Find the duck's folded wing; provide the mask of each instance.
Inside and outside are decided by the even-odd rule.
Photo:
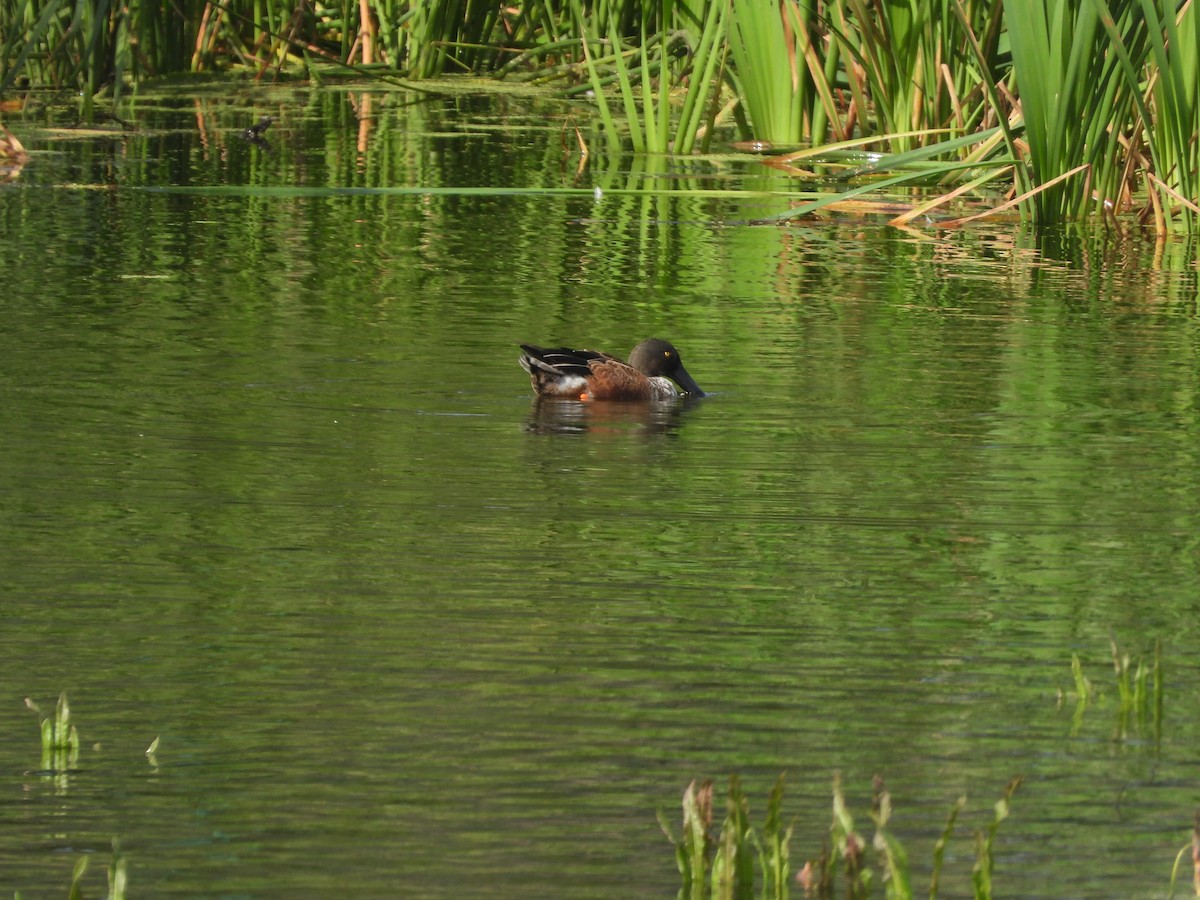
[[[566,348],[543,348],[532,345],[522,344],[520,346],[524,352],[520,359],[521,366],[532,375],[537,369],[547,374],[560,376],[571,375],[586,378],[591,372],[591,365],[594,361],[613,359],[605,354],[595,351]]]

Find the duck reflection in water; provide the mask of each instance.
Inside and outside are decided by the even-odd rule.
[[[525,429],[537,433],[571,433],[628,434],[635,431],[642,434],[662,434],[674,432],[686,411],[700,404],[685,396],[675,400],[634,403],[619,401],[599,401],[583,402],[541,396],[534,398]]]

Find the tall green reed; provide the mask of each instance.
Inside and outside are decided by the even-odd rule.
[[[1111,52],[1110,34],[1101,21],[1111,21],[1111,34],[1119,35],[1134,71],[1143,71],[1149,50],[1148,31],[1143,14],[1127,0],[1008,0],[1006,20],[1032,183],[1047,185],[1071,171],[1079,171],[1077,177],[1061,180],[1033,196],[1028,211],[1043,227],[1083,219],[1095,214],[1114,214],[1124,203],[1122,140],[1130,133],[1136,100],[1117,54]]]
[[[409,76],[416,78],[428,78],[449,71],[481,71],[492,66],[499,55],[500,47],[497,41],[497,30],[500,23],[502,6],[490,0],[428,0],[428,2],[411,4],[411,13],[406,22],[411,34],[411,55],[408,65]]]
[[[726,10],[725,3],[709,3],[701,10],[682,3],[663,2],[661,21],[644,16],[637,22],[637,39],[630,45],[621,29],[620,18],[610,9],[607,14],[585,7],[582,0],[571,0],[575,23],[580,33],[587,74],[610,145],[620,146],[626,133],[635,153],[690,153],[702,137],[711,136],[710,127],[714,113],[711,108],[725,54],[724,38]],[[624,131],[611,109],[605,89],[614,82],[624,115]]]
[[[826,2],[732,0],[730,43],[735,69],[733,74],[754,138],[770,142],[845,141],[856,128],[863,135],[877,134],[891,150],[902,151],[923,143],[916,134],[946,127],[961,132],[982,126],[989,111],[979,84],[984,77],[966,31],[977,34],[988,60],[994,56],[1000,34],[1001,4],[995,0],[970,2],[960,17],[955,15],[956,0],[830,0]],[[849,94],[849,103],[838,99]]]
[[[1139,118],[1134,138],[1144,131],[1148,139],[1151,164],[1132,152],[1128,171],[1140,171],[1152,184],[1145,219],[1153,218],[1157,232],[1166,232],[1176,221],[1192,233],[1200,222],[1200,155],[1197,138],[1200,133],[1200,16],[1193,0],[1179,4],[1138,0],[1135,12],[1145,23],[1148,50],[1142,62],[1139,44],[1130,45],[1117,23],[1107,16],[1101,19],[1132,94]]]
[[[358,5],[299,7],[291,0],[175,0],[167,5],[153,0],[0,0],[0,94],[8,90],[24,75],[35,84],[77,90],[88,104],[101,90],[108,90],[116,101],[127,84],[170,73],[242,66],[251,67],[260,77],[270,69],[299,64],[305,56],[315,56],[347,62],[363,58],[363,47],[370,43],[372,56],[398,65],[403,49],[400,21],[413,13],[397,6],[398,0],[376,0]],[[429,46],[440,47],[431,36]]]
[[[947,50],[940,42],[955,19],[936,8],[945,4],[912,0],[887,0],[873,4],[863,0],[847,0],[832,5],[838,19],[835,33],[846,54],[858,64],[847,68],[847,76],[862,125],[882,134],[909,134],[916,130],[941,127],[949,111],[939,112],[939,100],[943,95],[940,65]],[[915,146],[915,138],[909,136],[891,140],[891,149],[901,152]]]
[[[836,131],[840,123],[830,84],[837,67],[837,46],[832,44],[827,55],[813,5],[794,0],[732,0],[729,33],[729,45],[733,68],[731,75],[747,118],[750,136],[760,141],[785,144],[797,144],[811,136],[824,136],[826,122],[832,121]]]

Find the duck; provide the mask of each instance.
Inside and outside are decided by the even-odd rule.
[[[600,400],[621,401],[673,400],[681,396],[704,397],[705,393],[684,367],[678,350],[667,340],[652,338],[640,342],[631,352],[627,362],[600,351],[563,348],[545,348],[521,343],[520,365],[529,374],[534,392],[539,396],[584,401]]]

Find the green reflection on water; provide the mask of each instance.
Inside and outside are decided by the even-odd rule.
[[[762,187],[753,161],[563,161],[560,106],[507,99],[404,106],[380,97],[365,132],[353,114],[362,96],[319,90],[283,108],[272,154],[234,142],[233,131],[279,98],[146,109],[146,133],[53,145],[0,199],[4,331],[0,335],[4,628],[0,759],[11,772],[34,767],[38,743],[20,699],[70,693],[86,770],[59,796],[27,776],[0,843],[4,889],[53,890],[68,882],[71,857],[121,838],[133,886],[150,894],[394,893],[400,883],[419,895],[593,896],[671,892],[676,873],[654,817],[692,777],[741,772],[753,797],[790,769],[799,854],[814,852],[826,823],[830,773],[843,770],[849,791],[883,772],[901,813],[893,823],[919,874],[953,800],[971,793],[979,827],[1000,784],[1023,771],[1027,786],[998,843],[997,885],[1028,898],[1068,879],[1080,896],[1149,895],[1164,883],[1193,801],[1177,786],[1194,780],[1197,467],[1195,273],[1183,249],[1080,241],[1060,263],[1009,230],[950,235],[900,233],[866,222],[762,228],[743,224],[791,202],[737,190]],[[673,339],[712,398],[659,417],[585,409],[565,423],[537,409],[516,361],[518,340],[592,345],[620,354],[651,334]],[[1138,654],[1161,635],[1169,674],[1162,745],[1109,741],[1112,723],[1099,716],[1075,738],[1053,695],[1070,681],[1071,652],[1104,660],[1110,630]],[[158,770],[147,771],[143,750],[159,734]]]

